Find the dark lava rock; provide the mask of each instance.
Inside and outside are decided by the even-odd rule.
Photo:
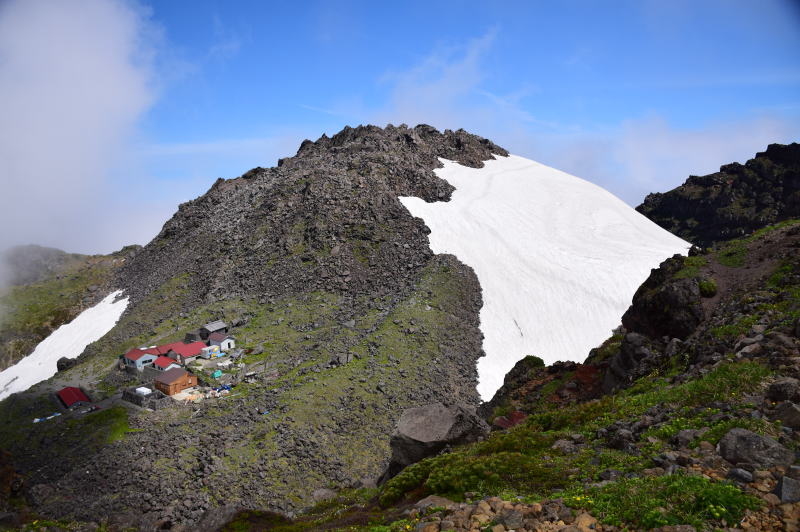
[[[787,466],[794,461],[794,453],[773,439],[767,436],[762,436],[742,428],[733,428],[720,441],[718,445],[719,452],[722,457],[733,464],[748,463],[757,465],[763,468],[768,468],[778,466]]]
[[[749,483],[753,481],[753,474],[746,470],[739,468],[733,468],[729,470],[727,477],[732,480],[744,483]]]
[[[78,360],[65,357],[60,357],[57,362],[57,371],[61,372],[66,370],[76,365]]]
[[[676,279],[673,275],[683,268],[685,257],[676,255],[662,263],[657,269],[653,269],[649,277],[639,288],[634,295],[632,303],[623,316],[622,322],[626,330],[643,334],[652,338],[667,336],[683,340],[691,334],[704,319],[704,314],[699,286],[696,279]]]
[[[769,399],[776,402],[787,401],[795,401],[800,400],[800,381],[797,379],[789,377],[784,377],[778,379],[771,383],[765,395]]]
[[[784,426],[795,429],[800,427],[800,406],[788,401],[780,404],[776,409],[774,415],[774,419],[781,421]]]
[[[383,483],[398,474],[404,468],[425,458],[436,454],[449,445],[458,445],[477,441],[485,437],[489,432],[489,425],[474,412],[462,406],[447,407],[440,403],[432,404],[405,410],[399,420],[394,434],[391,439],[392,458],[379,483]]]
[[[780,221],[800,216],[800,144],[793,143],[789,145],[770,144],[765,152],[760,152],[745,164],[734,163],[722,166],[719,172],[703,176],[691,176],[680,186],[668,192],[651,194],[635,209],[662,227],[695,244],[705,247],[751,233],[755,230]]]
[[[620,349],[611,359],[603,381],[603,390],[607,393],[620,388],[627,387],[637,379],[649,373],[652,369],[660,364],[663,357],[663,347],[659,343],[652,340],[646,336],[635,332],[629,332],[623,338]]]

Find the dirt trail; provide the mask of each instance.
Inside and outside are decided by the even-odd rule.
[[[708,254],[709,264],[702,272],[717,283],[717,293],[713,298],[703,298],[703,306],[707,316],[712,314],[719,301],[732,295],[752,290],[759,286],[763,286],[764,279],[773,273],[779,266],[782,260],[782,255],[788,247],[800,247],[800,227],[796,226],[777,230],[770,234],[753,242],[746,244],[747,248],[744,258],[744,264],[740,267],[730,267],[719,263],[716,254]]]

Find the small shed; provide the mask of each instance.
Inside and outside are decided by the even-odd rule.
[[[185,370],[181,368],[172,368],[155,378],[154,383],[155,388],[168,395],[174,395],[186,389],[197,385],[197,377],[189,373]]]
[[[90,402],[89,398],[87,396],[80,388],[74,387],[65,387],[57,393],[58,397],[65,406],[65,407],[69,408],[75,405],[86,404]]]
[[[210,334],[217,332],[228,333],[228,327],[226,323],[220,320],[216,320],[218,321],[213,321],[206,324],[200,328],[200,334],[203,339],[207,339]]]
[[[176,360],[172,358],[162,355],[157,358],[153,363],[154,368],[159,371],[166,371],[173,368],[180,368],[180,366]]]
[[[214,332],[209,335],[209,345],[214,345],[219,346],[220,350],[225,351],[229,351],[235,347],[235,338],[227,334],[218,332]]]
[[[150,366],[158,357],[159,353],[153,348],[133,348],[122,356],[126,367],[133,368],[139,371],[143,370],[145,366]]]

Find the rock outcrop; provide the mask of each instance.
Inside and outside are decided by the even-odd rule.
[[[704,247],[742,236],[762,227],[790,218],[800,217],[800,144],[793,143],[789,145],[770,144],[765,152],[757,153],[755,157],[744,164],[734,163],[723,165],[719,172],[703,176],[690,176],[683,185],[668,192],[650,194],[636,209],[662,227],[691,242]]]
[[[761,436],[743,428],[734,428],[722,437],[718,445],[719,452],[722,457],[734,465],[747,464],[763,468],[768,468],[778,466],[787,466],[793,463],[795,458],[794,453],[773,439],[767,436]]]
[[[690,335],[704,319],[700,288],[696,279],[675,277],[676,273],[683,268],[685,258],[677,255],[661,263],[659,268],[652,270],[651,274],[635,293],[631,305],[622,318],[622,323],[626,330],[643,334],[652,338],[668,337],[684,339]]]
[[[448,407],[440,403],[434,403],[403,411],[390,442],[392,453],[391,460],[380,481],[384,482],[397,475],[404,468],[425,458],[437,454],[448,445],[460,445],[477,441],[485,437],[489,432],[489,426],[473,411],[460,405]]]

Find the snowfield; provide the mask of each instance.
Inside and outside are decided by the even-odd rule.
[[[128,297],[117,299],[123,292],[115,291],[107,296],[98,304],[84,311],[69,323],[63,325],[51,333],[47,338],[40,342],[32,353],[15,364],[0,373],[0,401],[12,393],[26,390],[33,385],[49,378],[57,373],[57,362],[61,357],[74,358],[80,355],[89,344],[99,339],[114,327],[128,305]]]
[[[415,216],[422,218],[431,230],[430,245],[433,252],[453,254],[474,269],[481,284],[484,302],[480,315],[486,356],[478,360],[479,394],[488,401],[503,383],[504,376],[524,355],[537,355],[550,364],[558,360],[584,361],[590,349],[602,343],[618,325],[635,292],[654,267],[676,253],[685,254],[691,245],[661,228],[604,189],[589,182],[525,158],[511,155],[486,162],[484,168],[474,169],[446,160],[436,173],[456,188],[449,202],[428,203],[416,197],[400,197],[401,202]]]

